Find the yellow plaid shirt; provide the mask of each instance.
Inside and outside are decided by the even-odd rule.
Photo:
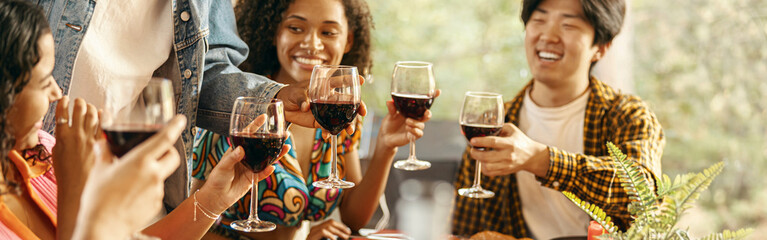
[[[630,201],[618,178],[612,179],[617,166],[609,156],[606,144],[609,140],[615,144],[631,159],[642,165],[642,169],[653,185],[656,174],[660,174],[660,159],[665,141],[661,126],[655,116],[639,97],[622,94],[593,77],[590,80],[590,91],[584,119],[584,154],[563,151],[553,146],[549,146],[550,164],[546,177],[537,177],[543,186],[560,191],[570,191],[583,200],[600,206],[622,230],[626,229],[631,218],[627,207]],[[518,237],[529,237],[522,212],[515,174],[495,177],[482,176],[482,187],[496,193],[495,197],[487,199],[474,199],[456,195],[452,224],[453,235],[468,236],[481,231],[490,230]],[[475,162],[465,151],[454,186],[456,189],[471,186],[473,181]],[[505,103],[506,115],[505,121],[518,125],[518,113],[522,105],[524,94],[532,85],[532,80],[512,101]]]

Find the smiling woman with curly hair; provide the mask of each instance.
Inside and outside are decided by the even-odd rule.
[[[287,9],[296,0],[273,0],[269,1],[239,0],[235,8],[237,26],[241,37],[247,44],[250,49],[249,58],[239,67],[244,71],[265,75],[273,75],[279,70],[281,62],[277,61],[277,50],[274,43],[277,31]],[[366,3],[362,0],[340,0],[343,5],[353,41],[350,51],[345,53],[340,64],[357,66],[363,76],[369,74],[372,67],[371,50],[371,31],[374,26],[372,17]]]
[[[258,183],[258,214],[260,219],[276,223],[276,231],[261,233],[243,233],[232,230],[228,224],[234,220],[247,218],[251,196],[247,195],[223,213],[221,224],[214,226],[211,232],[229,238],[292,239],[348,238],[353,230],[358,230],[367,224],[378,206],[378,200],[383,193],[394,156],[398,147],[409,143],[409,138],[419,139],[423,134],[424,122],[430,119],[431,113],[427,112],[423,119],[409,119],[397,113],[391,101],[387,103],[389,114],[383,119],[369,167],[363,178],[357,150],[361,133],[361,121],[357,120],[355,124],[357,131],[351,134],[345,132],[339,133],[337,146],[322,138],[322,130],[318,128],[308,128],[293,124],[289,128],[290,136],[285,142],[293,147],[290,152],[274,164],[276,170],[270,177]],[[235,10],[238,28],[243,39],[249,46],[251,51],[245,63],[239,67],[243,70],[267,76],[278,82],[290,85],[307,86],[315,65],[356,65],[365,76],[372,65],[370,48],[371,42],[372,16],[364,0],[240,0]],[[200,130],[195,141],[193,159],[194,186],[205,181],[210,168],[216,164],[222,153],[231,148],[227,138],[206,130]],[[331,147],[337,148],[339,177],[355,183],[355,187],[347,189],[325,189],[313,187],[312,183],[326,178],[331,167]],[[308,233],[298,234],[305,221],[322,222],[310,228]],[[325,220],[337,208],[343,221]]]

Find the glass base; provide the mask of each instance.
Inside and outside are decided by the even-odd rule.
[[[355,186],[354,182],[350,182],[339,179],[331,179],[329,178],[327,179],[315,182],[312,183],[313,186],[326,189],[335,189],[342,188],[340,189],[351,188]]]
[[[458,190],[459,195],[466,197],[473,198],[491,198],[495,195],[492,191],[486,190],[480,187],[473,187],[471,188],[463,188]]]
[[[431,166],[430,162],[414,159],[409,159],[407,160],[400,160],[394,163],[394,168],[404,170],[411,171],[424,170],[430,168]]]
[[[265,232],[272,231],[276,229],[276,225],[274,223],[266,221],[256,220],[244,219],[246,220],[238,220],[231,223],[230,227],[236,230],[244,232]]]

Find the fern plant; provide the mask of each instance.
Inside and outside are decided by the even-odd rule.
[[[656,178],[657,190],[654,194],[647,178],[634,161],[630,160],[613,144],[608,141],[607,146],[611,156],[617,164],[617,170],[616,175],[632,202],[628,207],[631,215],[636,217],[628,230],[621,232],[601,208],[580,199],[575,194],[568,192],[562,193],[603,227],[607,234],[602,235],[600,239],[691,239],[686,229],[677,228],[676,224],[685,210],[691,208],[700,195],[723,169],[723,162],[716,163],[700,173],[690,173],[675,177],[673,181],[666,175]],[[707,240],[730,239],[742,239],[754,230],[749,228],[736,231],[725,231],[707,236],[701,239]]]

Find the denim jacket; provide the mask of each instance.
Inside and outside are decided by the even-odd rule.
[[[187,116],[187,126],[181,137],[181,146],[177,146],[186,160],[190,157],[196,126],[224,134],[228,133],[229,116],[235,99],[240,96],[249,96],[267,98],[274,98],[276,93],[284,86],[265,77],[241,71],[236,67],[246,59],[248,51],[247,45],[239,38],[236,27],[233,9],[229,0],[167,0],[172,1],[174,41],[171,56],[165,65],[171,70],[159,75],[173,80],[176,95],[177,113]],[[87,32],[95,6],[98,2],[94,0],[29,0],[36,1],[46,14],[54,39],[56,51],[53,75],[66,95],[69,91],[74,63],[83,37]],[[186,161],[174,175],[180,181],[188,185],[190,161]],[[55,107],[51,107],[44,121],[44,130],[53,131]],[[185,188],[179,199],[167,203],[172,209],[189,194]]]

